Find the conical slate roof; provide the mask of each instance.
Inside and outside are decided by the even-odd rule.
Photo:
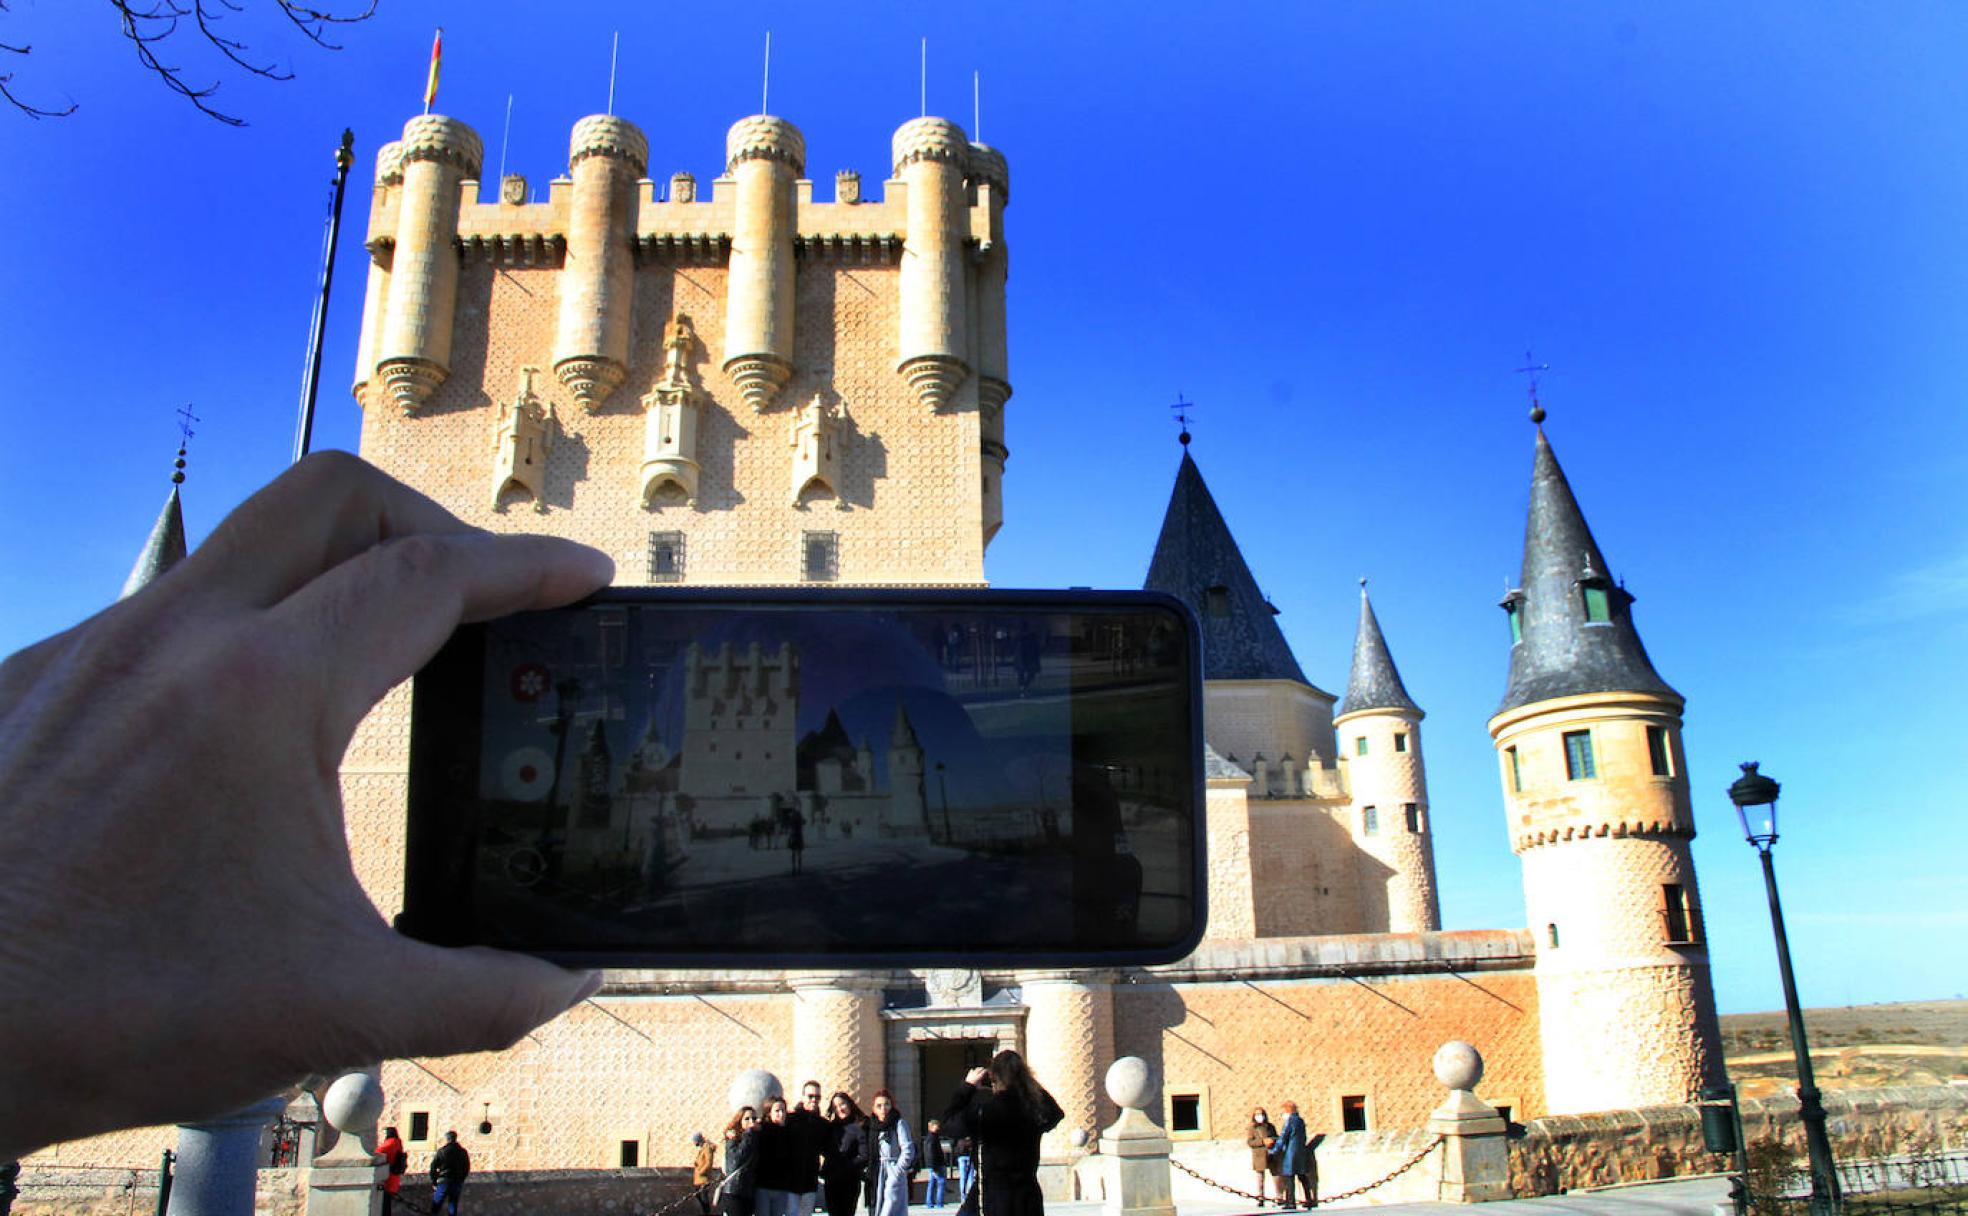
[[[161,575],[186,555],[187,549],[178,485],[174,484],[144,546],[123,587],[119,598],[126,598]]]
[[[1414,713],[1418,718],[1424,713],[1407,693],[1387,646],[1362,580],[1361,605],[1355,645],[1346,693],[1338,708],[1339,716],[1372,710],[1392,710]]]
[[[1588,693],[1620,690],[1679,696],[1654,670],[1631,620],[1632,596],[1615,582],[1541,427],[1537,437],[1520,586],[1505,603],[1515,601],[1521,620],[1521,640],[1512,646],[1508,682],[1499,713],[1539,701]],[[1588,624],[1583,591],[1588,586],[1606,590],[1609,621]]]
[[[1203,673],[1206,680],[1285,679],[1309,685],[1274,618],[1276,614],[1259,589],[1186,447],[1144,586],[1176,596],[1192,607],[1200,623],[1203,648]]]
[[[898,696],[896,704],[896,712],[891,731],[890,744],[891,749],[902,749],[917,748],[921,745],[905,710],[902,700]]]

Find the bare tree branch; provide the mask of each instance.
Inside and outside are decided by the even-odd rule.
[[[244,120],[215,108],[212,101],[223,81],[201,86],[186,81],[183,67],[161,59],[161,46],[180,30],[185,18],[189,18],[204,41],[235,67],[251,75],[278,81],[293,80],[292,68],[254,57],[245,39],[231,36],[220,27],[225,17],[247,12],[248,0],[108,0],[118,15],[121,35],[131,44],[141,65],[155,75],[168,88],[217,121],[233,126],[245,126]],[[374,16],[380,0],[347,0],[350,5],[362,4],[361,10],[349,12],[317,7],[302,0],[270,0],[274,7],[312,44],[331,51],[343,48],[327,36],[330,26],[358,24]],[[14,76],[0,74],[0,98],[31,118],[58,117],[73,113],[78,105],[71,99],[65,109],[49,109],[26,102],[8,87]],[[33,50],[31,46],[0,42],[0,52],[26,56]],[[0,15],[9,12],[9,0],[0,0]]]

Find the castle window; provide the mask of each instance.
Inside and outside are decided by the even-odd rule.
[[[1421,830],[1419,809],[1417,803],[1403,803],[1403,810],[1406,829],[1409,833],[1419,834]]]
[[[1568,780],[1591,779],[1597,777],[1590,731],[1564,732],[1563,737]]]
[[[1665,727],[1651,725],[1646,727],[1647,742],[1652,774],[1658,776],[1672,776],[1671,763]]]
[[[1365,1095],[1345,1095],[1340,1098],[1341,1128],[1342,1132],[1368,1131],[1367,1099]]]
[[[639,1167],[640,1145],[637,1140],[621,1140],[619,1144],[619,1167],[626,1169],[633,1169]]]
[[[648,555],[648,581],[652,583],[676,583],[684,581],[684,535],[681,531],[650,532]]]
[[[802,534],[802,580],[809,582],[831,582],[837,578],[838,540],[836,532],[808,531]]]
[[[1559,948],[1559,931],[1556,923],[1547,923],[1547,929],[1548,943],[1551,948]]]
[[[1204,597],[1205,615],[1211,618],[1224,619],[1231,615],[1229,589],[1222,584],[1206,587]]]
[[[1505,749],[1512,792],[1521,793],[1523,788],[1520,761],[1518,750],[1514,745]]]
[[[1369,750],[1368,738],[1363,735],[1356,738],[1355,742],[1356,750],[1356,755],[1363,756],[1367,755]]]
[[[1364,835],[1377,835],[1378,826],[1377,809],[1373,806],[1367,806],[1362,809],[1362,828]]]
[[[1176,1133],[1201,1131],[1201,1096],[1197,1094],[1175,1094],[1170,1097],[1170,1131]]]
[[[430,1112],[421,1110],[413,1110],[408,1113],[408,1122],[409,1128],[408,1143],[427,1142],[430,1138]]]
[[[1608,590],[1602,586],[1585,586],[1583,590],[1586,623],[1610,623],[1609,598]]]
[[[1408,750],[1408,736],[1406,732],[1396,732],[1393,737],[1394,743],[1394,749],[1396,753],[1406,753]]]
[[[1686,887],[1681,884],[1662,884],[1662,906],[1665,940],[1673,944],[1694,944],[1696,940],[1693,930],[1694,922]]]
[[[1508,618],[1512,644],[1514,645],[1522,641],[1522,606],[1525,598],[1521,590],[1513,589],[1508,591],[1498,605],[1506,612]]]

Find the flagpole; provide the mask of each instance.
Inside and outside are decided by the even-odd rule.
[[[323,344],[342,207],[348,173],[353,161],[353,131],[345,128],[336,155],[337,169],[324,249],[319,291],[313,315],[294,445],[294,458],[297,462],[309,452],[315,411]]]
[[[765,35],[765,45],[762,84],[761,114],[769,114],[769,85],[771,38],[771,30],[766,30]]]
[[[614,109],[614,99],[619,49],[619,31],[615,31],[611,51],[611,63],[608,96],[607,114],[613,117]]]

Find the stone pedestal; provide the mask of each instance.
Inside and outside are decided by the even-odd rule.
[[[1437,1199],[1442,1202],[1471,1203],[1510,1199],[1508,1156],[1505,1136],[1507,1124],[1499,1112],[1472,1093],[1484,1069],[1480,1055],[1469,1044],[1453,1041],[1439,1049],[1434,1060],[1435,1075],[1451,1092],[1429,1118],[1428,1130],[1443,1137],[1441,1170]]]
[[[265,1100],[218,1119],[180,1125],[172,1188],[166,1216],[250,1216],[255,1210],[261,1139],[265,1125],[286,1107],[288,1098],[281,1096]]]
[[[1108,1069],[1104,1083],[1110,1098],[1122,1108],[1119,1118],[1100,1135],[1100,1154],[1107,1159],[1109,1172],[1103,1209],[1104,1216],[1174,1216],[1169,1158],[1172,1145],[1163,1131],[1149,1120],[1142,1109],[1158,1095],[1158,1079],[1144,1060],[1131,1056],[1119,1059]]]
[[[387,1166],[375,1160],[376,1123],[383,1109],[384,1095],[374,1073],[353,1073],[338,1079],[321,1101],[323,1123],[339,1133],[321,1156],[312,1160],[305,1183],[307,1216],[379,1216],[381,1205],[380,1185],[387,1178]]]

